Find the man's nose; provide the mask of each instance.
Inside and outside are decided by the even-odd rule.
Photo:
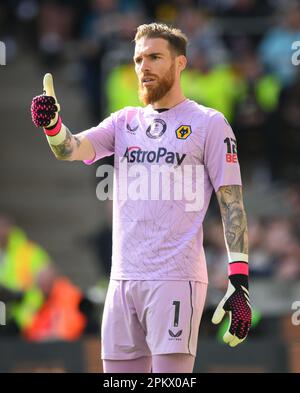
[[[149,72],[150,71],[150,67],[149,62],[147,59],[143,59],[141,65],[141,70],[143,73],[147,71]]]

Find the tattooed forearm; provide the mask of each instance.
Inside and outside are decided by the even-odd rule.
[[[238,252],[248,254],[248,242],[247,223],[247,219],[243,204],[242,191],[241,186],[233,185],[229,186],[224,186],[220,187],[217,193],[217,198],[219,203],[223,224],[226,242],[229,250],[233,252]]]
[[[73,136],[71,132],[66,127],[66,137],[64,141],[60,144],[58,145],[51,145],[51,148],[57,159],[62,160],[68,160],[71,156],[74,150],[74,147],[79,147],[81,142],[79,138],[75,136]]]
[[[80,138],[76,136],[74,136],[74,140],[76,141],[77,147],[79,147],[81,143]]]

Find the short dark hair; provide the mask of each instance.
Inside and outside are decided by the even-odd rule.
[[[144,37],[149,38],[161,38],[167,40],[171,48],[175,51],[177,55],[182,55],[186,56],[186,49],[188,40],[186,36],[180,29],[174,28],[165,24],[159,23],[152,23],[150,24],[145,24],[138,26],[136,34],[134,40],[135,42],[140,39]]]

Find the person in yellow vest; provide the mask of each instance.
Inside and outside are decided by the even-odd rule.
[[[32,324],[35,315],[42,305],[55,277],[54,269],[49,256],[43,248],[28,239],[24,231],[18,227],[13,225],[12,220],[7,216],[0,213],[0,301],[4,302],[6,306],[6,318],[7,324],[11,324],[15,326],[20,333],[24,332],[26,328]]]
[[[211,107],[219,111],[221,111],[229,122],[233,121],[234,110],[236,103],[239,98],[241,88],[240,81],[236,74],[235,70],[231,63],[225,64],[211,65],[204,53],[195,50],[195,51],[191,53],[189,67],[182,73],[181,82],[184,93],[199,104]]]
[[[122,64],[113,68],[109,73],[107,78],[106,87],[107,101],[108,99],[107,108],[107,113],[111,113],[121,109],[125,106],[135,106],[140,105],[138,94],[138,85],[135,73],[134,65],[130,64]]]

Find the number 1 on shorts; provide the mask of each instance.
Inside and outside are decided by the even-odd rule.
[[[179,318],[180,302],[181,301],[173,301],[173,304],[175,307],[174,323],[174,327],[177,327],[178,326]]]

